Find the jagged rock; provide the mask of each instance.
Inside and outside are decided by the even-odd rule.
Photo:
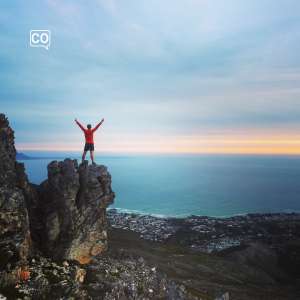
[[[227,291],[225,294],[224,294],[220,297],[214,300],[229,300],[229,295]]]
[[[130,284],[126,286],[125,289],[126,294],[132,299],[135,299],[137,296],[137,289],[135,284]]]
[[[136,261],[135,261],[131,259],[127,259],[125,262],[126,267],[129,269],[132,269],[130,270],[136,269]]]
[[[106,293],[104,300],[125,300],[126,298],[124,290],[125,285],[123,283],[119,282],[115,283],[116,284],[111,285],[111,293]]]
[[[166,280],[163,275],[158,275],[151,281],[150,286],[154,291],[156,295],[156,297],[160,299],[165,297],[166,293]]]
[[[145,269],[146,261],[142,258],[144,257],[141,257],[137,260],[136,265],[136,270],[143,270]]]
[[[131,277],[129,274],[125,273],[121,273],[120,275],[121,279],[122,279],[127,283],[132,283],[133,281],[132,275]]]
[[[26,284],[23,288],[23,289],[30,297],[30,299],[36,300],[40,299],[42,295],[44,295],[48,293],[50,289],[48,280],[42,277],[40,277],[35,280],[26,282]]]
[[[45,255],[55,259],[76,261],[82,264],[88,263],[94,256],[100,253],[106,247],[107,232],[108,224],[105,217],[107,207],[113,203],[115,195],[111,188],[111,177],[105,166],[96,164],[88,165],[88,160],[78,166],[77,160],[72,160],[68,158],[63,161],[58,162],[53,160],[48,166],[48,180],[44,181],[38,188],[39,200],[37,204],[38,208],[42,211],[43,233],[42,244],[42,250]]]
[[[30,258],[34,253],[32,241],[30,234],[28,211],[26,205],[26,198],[30,193],[30,186],[26,176],[21,176],[20,173],[24,166],[20,165],[15,159],[16,154],[16,150],[14,146],[14,131],[9,127],[9,123],[4,114],[0,114],[0,242],[1,240],[0,249],[2,260],[0,263],[0,284],[4,286],[10,284],[17,284],[30,276],[26,259]],[[13,255],[8,255],[7,250],[13,251]],[[8,271],[7,263],[11,264]],[[5,268],[7,271],[2,272]]]

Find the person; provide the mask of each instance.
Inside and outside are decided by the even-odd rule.
[[[82,130],[84,132],[85,136],[86,143],[85,144],[84,151],[82,157],[82,162],[84,162],[85,157],[88,151],[90,151],[92,162],[94,165],[94,145],[93,134],[99,127],[104,121],[104,119],[102,119],[100,123],[93,129],[91,129],[91,125],[89,123],[87,126],[88,129],[86,129],[78,122],[76,118],[75,117],[75,121]]]

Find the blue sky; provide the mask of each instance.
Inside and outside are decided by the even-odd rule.
[[[8,117],[12,128],[16,131],[16,149],[78,150],[83,148],[84,140],[82,133],[74,121],[75,117],[85,126],[90,123],[94,126],[104,117],[105,121],[95,134],[95,146],[99,151],[168,152],[210,152],[297,153],[299,144],[300,47],[300,1],[187,1],[118,1],[114,0],[82,1],[13,1],[1,0],[0,5],[0,111]],[[30,30],[46,29],[51,31],[51,43],[49,50],[30,46]]]

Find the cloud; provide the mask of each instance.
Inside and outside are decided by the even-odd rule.
[[[300,2],[292,1],[261,2],[257,1],[152,1],[131,1],[131,5],[122,1],[61,2],[49,0],[45,2],[32,1],[38,5],[30,11],[24,2],[18,2],[17,6],[1,3],[0,25],[2,30],[0,56],[0,89],[1,109],[7,114],[15,130],[22,133],[22,144],[26,139],[33,142],[34,136],[26,134],[35,130],[41,134],[35,137],[43,140],[43,132],[50,140],[55,141],[55,132],[62,130],[60,141],[74,133],[74,117],[85,123],[97,123],[103,116],[106,120],[103,133],[125,140],[130,138],[132,145],[149,140],[159,135],[161,140],[167,140],[179,135],[181,141],[192,140],[200,141],[203,136],[214,138],[220,133],[230,140],[236,137],[265,133],[264,139],[278,131],[282,137],[299,132],[299,100],[300,58],[298,51],[300,44],[300,24],[297,15]],[[49,52],[29,47],[29,31],[37,24],[51,30],[52,42]],[[161,143],[161,147],[167,148],[172,146]],[[177,140],[172,145],[180,146]]]
[[[118,12],[117,14],[116,5],[114,1],[115,0],[101,0],[98,2],[100,2],[104,9],[110,13],[115,17],[120,17],[120,15]]]

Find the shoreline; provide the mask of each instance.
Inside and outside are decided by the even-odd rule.
[[[273,216],[288,215],[286,216],[294,215],[298,215],[300,219],[300,211],[282,212],[277,212],[257,213],[259,212],[253,213],[243,213],[225,216],[213,216],[207,215],[189,214],[191,215],[186,214],[171,216],[167,216],[160,214],[151,214],[142,213],[142,211],[138,210],[134,210],[118,208],[110,208],[106,210],[109,212],[115,211],[115,213],[120,214],[132,214],[144,216],[149,216],[161,219],[185,219],[194,217],[199,218],[208,218],[221,219],[221,220],[233,218],[243,217],[255,215],[260,216]]]

